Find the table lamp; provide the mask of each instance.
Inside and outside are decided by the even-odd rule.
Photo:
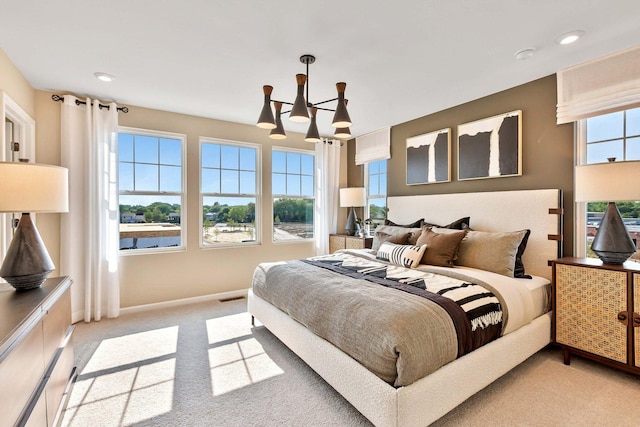
[[[30,213],[68,212],[68,170],[62,167],[29,163],[0,162],[0,213],[22,213],[19,222],[0,268],[0,276],[17,290],[25,290],[38,288],[55,268],[35,225],[32,221]]]
[[[575,177],[575,202],[585,202],[608,201],[607,207],[591,247],[594,253],[606,264],[622,264],[637,251],[636,247],[627,230],[615,202],[620,201],[640,201],[640,186],[637,185],[637,181],[640,176],[640,161],[629,161],[615,162],[615,158],[610,158],[608,163],[603,163],[577,166]]]
[[[357,215],[355,211],[355,207],[361,207],[366,206],[366,189],[363,187],[352,187],[348,188],[344,188],[340,189],[340,206],[350,208],[345,228],[346,234],[353,237],[360,228],[357,222]]]

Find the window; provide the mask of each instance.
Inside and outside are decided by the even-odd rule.
[[[184,193],[185,183],[183,166],[185,139],[184,135],[152,131],[121,128],[118,137],[120,230],[120,251],[142,251],[184,248],[185,224]]]
[[[387,160],[380,160],[365,164],[365,176],[367,188],[367,210],[368,214],[364,219],[371,219],[370,230],[374,230],[378,225],[384,224],[387,212],[386,202],[387,186]]]
[[[258,146],[252,144],[203,139],[201,139],[201,195],[202,211],[201,215],[202,227],[202,247],[211,247],[259,243],[258,215],[260,211],[258,205],[259,155]]]
[[[640,108],[636,108],[593,117],[582,120],[578,123],[579,157],[582,164],[602,163],[613,157],[618,161],[640,160]],[[597,257],[590,249],[591,243],[598,229],[601,219],[606,208],[608,202],[591,202],[577,208],[576,234],[577,238],[577,254],[591,257]],[[640,242],[640,201],[617,202],[618,209],[634,242]],[[637,252],[630,260],[639,261],[639,253]]]
[[[303,239],[310,239],[314,237],[314,210],[315,200],[314,169],[315,155],[306,151],[275,149],[272,152],[272,180],[274,241],[289,241]]]

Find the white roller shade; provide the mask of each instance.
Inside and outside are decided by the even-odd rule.
[[[371,162],[381,160],[385,160],[390,158],[390,128],[385,128],[356,138],[356,152],[355,161],[356,165],[360,165]]]
[[[598,115],[640,106],[640,47],[635,47],[612,55],[559,71],[557,75],[557,90],[558,94],[557,115],[557,124],[563,124]]]

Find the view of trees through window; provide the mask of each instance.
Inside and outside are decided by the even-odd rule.
[[[274,241],[280,241],[313,238],[314,220],[314,162],[315,158],[313,154],[305,152],[273,149],[272,154],[272,178],[273,212]]]
[[[218,246],[222,245],[255,243],[258,238],[256,215],[258,168],[258,149],[253,145],[237,143],[225,143],[214,141],[201,141],[201,182],[202,204],[202,246]]]
[[[387,213],[386,199],[387,187],[387,160],[381,160],[372,162],[367,165],[367,175],[366,179],[367,185],[367,192],[368,216],[363,219],[370,220],[369,228],[371,233],[378,225],[383,224]]]
[[[585,119],[586,137],[584,142],[586,147],[586,163],[590,164],[607,162],[609,158],[614,158],[618,161],[640,160],[640,108],[635,108]],[[628,230],[637,247],[640,242],[640,201],[630,201],[628,202],[618,202],[617,206]],[[591,244],[599,227],[602,217],[607,206],[607,202],[592,202],[586,204],[587,217],[586,221],[587,257],[597,257],[591,250]],[[631,257],[631,261],[640,261],[640,251]],[[631,177],[628,185],[633,185]]]
[[[119,182],[120,236],[120,250],[131,250],[165,248],[182,246],[181,212],[183,189],[182,177],[183,151],[183,136],[150,131],[138,132],[119,132],[118,139]]]

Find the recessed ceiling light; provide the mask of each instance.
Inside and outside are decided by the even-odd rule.
[[[563,34],[556,39],[556,42],[561,45],[565,45],[570,44],[576,41],[581,37],[583,36],[585,32],[581,30],[576,30]]]
[[[514,55],[518,60],[525,60],[533,56],[535,52],[535,48],[528,48],[517,51]]]
[[[94,75],[98,80],[105,82],[112,82],[115,78],[115,77],[109,74],[101,72],[95,72]]]

